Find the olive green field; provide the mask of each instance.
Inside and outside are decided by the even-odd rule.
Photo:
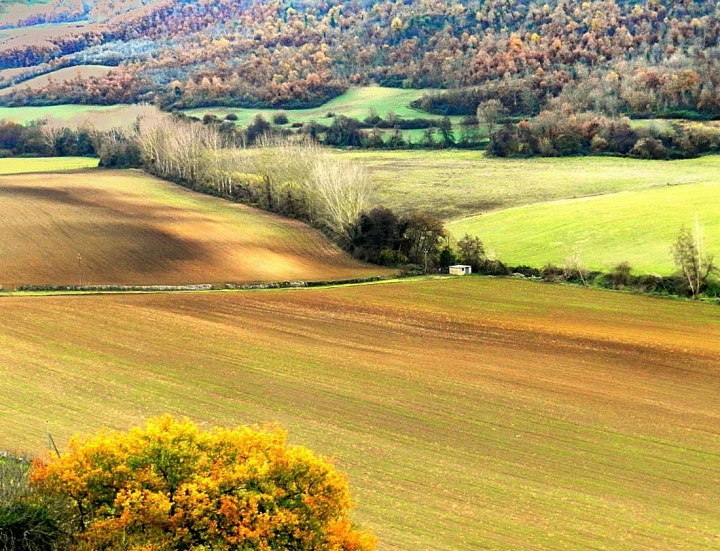
[[[372,113],[386,119],[390,113],[404,119],[411,118],[442,118],[410,107],[412,101],[421,97],[428,90],[387,88],[378,86],[355,87],[316,108],[287,110],[279,109],[262,109],[214,108],[207,107],[182,110],[186,115],[200,117],[209,114],[224,118],[227,114],[232,114],[238,117],[237,124],[241,126],[247,126],[255,116],[260,115],[268,121],[272,121],[273,116],[280,113],[285,113],[289,119],[289,124],[296,122],[307,123],[314,121],[325,124],[332,124],[332,118],[327,115],[341,115],[362,120]]]

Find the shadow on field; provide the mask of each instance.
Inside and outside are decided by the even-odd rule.
[[[0,199],[7,205],[18,205],[13,209],[18,217],[12,221],[7,239],[24,244],[21,254],[6,256],[3,276],[9,281],[63,284],[77,282],[81,270],[83,278],[98,282],[135,281],[139,275],[141,282],[167,279],[168,274],[180,272],[188,263],[196,266],[217,261],[217,251],[198,234],[197,239],[173,232],[171,225],[192,222],[197,218],[189,211],[163,205],[139,204],[114,191],[30,186],[0,185]],[[18,235],[13,236],[13,226]]]

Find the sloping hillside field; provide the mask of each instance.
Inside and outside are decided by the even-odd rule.
[[[676,270],[670,246],[676,241],[681,226],[692,228],[696,219],[702,225],[706,250],[712,253],[720,252],[720,183],[716,178],[714,182],[659,187],[638,191],[629,191],[593,197],[536,204],[488,213],[449,224],[448,229],[459,239],[466,233],[480,236],[484,243],[503,261],[511,265],[525,264],[540,268],[550,262],[562,266],[566,258],[576,255],[587,268],[608,271],[621,262],[628,262],[639,273],[669,274]]]
[[[611,157],[582,157],[511,159],[485,157],[482,152],[453,150],[429,151],[353,151],[338,153],[344,157],[365,165],[379,186],[379,199],[382,204],[399,211],[407,211],[409,206],[420,211],[429,212],[446,220],[462,218],[489,211],[537,203],[628,191],[636,191],[693,184],[717,183],[720,172],[720,155],[710,155],[692,159],[668,162]],[[587,225],[594,225],[594,220],[584,220]]]
[[[61,448],[72,433],[104,427],[125,428],[161,411],[188,416],[204,424],[280,423],[290,431],[291,440],[335,457],[340,468],[348,472],[356,501],[355,519],[379,534],[382,550],[534,550],[585,549],[704,551],[720,546],[720,310],[719,306],[507,279],[458,278],[318,289],[170,294],[0,298],[0,447],[40,451],[44,446],[46,420]]]
[[[185,284],[353,278],[379,274],[384,270],[356,262],[335,247],[319,233],[303,224],[186,190],[137,171],[79,170],[48,175],[42,173],[0,176],[0,216],[4,235],[0,243],[0,284],[9,290],[23,284],[66,285],[89,284]]]

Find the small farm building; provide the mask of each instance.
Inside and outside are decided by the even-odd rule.
[[[472,273],[471,266],[467,265],[454,265],[449,267],[449,273],[452,275],[468,275]]]

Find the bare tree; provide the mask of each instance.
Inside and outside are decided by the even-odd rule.
[[[477,115],[478,123],[486,128],[488,138],[489,137],[498,121],[505,115],[506,111],[502,103],[496,99],[490,99],[479,104],[476,114]]]
[[[587,269],[581,261],[579,254],[576,252],[565,259],[563,269],[563,276],[566,281],[579,280],[582,285],[587,285],[587,278],[589,274]]]
[[[713,256],[705,252],[702,227],[697,219],[692,230],[683,225],[675,242],[672,247],[673,258],[675,263],[681,271],[690,291],[692,297],[696,298],[701,291],[711,273],[717,270]]]
[[[217,130],[209,125],[201,125],[174,119],[170,116],[157,112],[149,112],[137,120],[137,135],[144,164],[159,176],[187,182],[191,184],[206,183],[212,180],[211,174],[215,172],[214,162],[219,151],[223,148],[224,144]]]
[[[66,124],[61,120],[53,118],[45,118],[40,128],[43,141],[52,153],[54,155],[57,151],[59,140],[68,129]]]
[[[351,238],[350,230],[359,219],[361,213],[369,208],[373,193],[373,187],[370,179],[364,168],[346,161],[327,157],[321,157],[315,163],[309,185],[308,195],[310,199],[310,206],[315,215],[315,221],[327,229],[340,240],[347,240]]]

